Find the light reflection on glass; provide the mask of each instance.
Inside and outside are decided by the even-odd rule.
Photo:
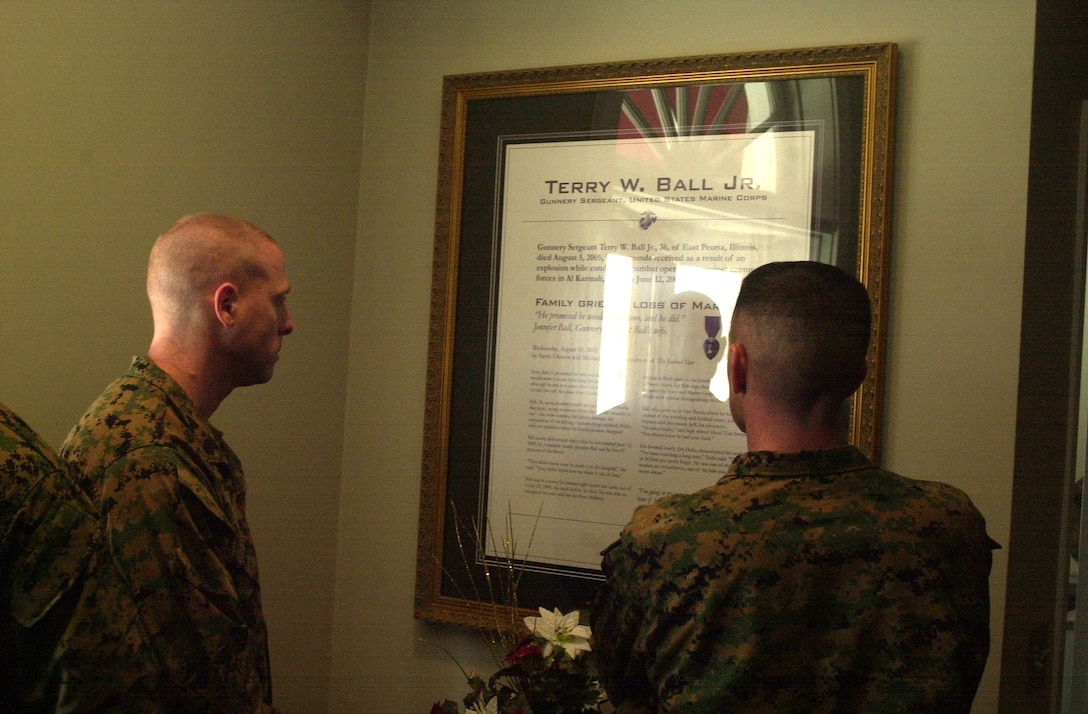
[[[628,370],[628,354],[633,287],[633,258],[618,254],[607,254],[605,269],[603,321],[601,334],[596,413],[600,414],[626,401]],[[722,317],[723,341],[728,331],[728,324],[743,276],[739,273],[676,264],[675,269],[674,293],[691,292],[701,293],[716,304]],[[709,391],[720,401],[727,401],[729,392],[724,358],[720,359],[715,372],[709,383]]]
[[[747,129],[752,132],[765,122],[770,120],[774,113],[773,99],[770,90],[769,82],[749,82],[744,85],[744,89],[748,108]]]
[[[777,162],[775,137],[769,133],[763,133],[758,136],[745,148],[742,159],[742,175],[746,177],[752,177],[758,190],[773,193],[777,192]]]
[[[607,254],[605,264],[604,298],[596,413],[600,414],[624,402],[626,398],[629,329],[633,286],[633,259],[627,255]]]
[[[675,288],[676,292],[698,292],[704,294],[717,305],[722,318],[723,336],[728,334],[728,327],[743,275],[738,273],[681,265],[677,265],[675,272],[676,277]],[[718,361],[718,366],[710,382],[710,392],[720,401],[726,401],[729,394],[726,367],[727,360],[723,358]]]

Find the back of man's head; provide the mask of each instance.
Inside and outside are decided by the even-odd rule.
[[[809,261],[769,263],[754,270],[743,280],[737,299],[729,339],[745,344],[751,368],[770,397],[782,403],[804,408],[822,398],[844,399],[857,389],[864,377],[871,322],[871,307],[866,289],[856,278],[835,266]]]
[[[260,229],[243,219],[212,213],[202,213],[183,217],[158,238],[150,254],[147,278],[147,290],[157,321],[184,321],[188,312],[199,307],[200,301],[221,282],[232,281],[244,285],[250,278],[261,277],[262,269],[256,249],[256,243],[272,239]]]

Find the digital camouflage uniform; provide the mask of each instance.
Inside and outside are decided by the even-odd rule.
[[[950,714],[969,711],[990,648],[988,580],[994,543],[986,534],[984,520],[965,494],[949,485],[908,479],[880,469],[852,446],[821,451],[794,453],[752,452],[740,455],[717,485],[690,495],[673,496],[637,510],[618,541],[604,552],[603,567],[607,580],[595,597],[592,625],[602,680],[620,711],[715,712],[888,712]]]
[[[130,694],[156,689],[155,665],[137,623],[134,607],[123,582],[102,550],[102,531],[89,498],[77,485],[66,466],[26,423],[0,404],[0,712],[153,712],[159,709],[130,704]]]
[[[142,625],[169,678],[166,697],[172,711],[237,714],[273,711],[266,627],[261,606],[255,550],[245,516],[245,488],[241,464],[218,430],[202,417],[182,388],[147,358],[136,358],[127,374],[109,386],[69,434],[60,452],[86,480],[88,491],[95,493],[115,558],[130,581]]]

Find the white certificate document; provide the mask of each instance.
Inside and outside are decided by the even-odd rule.
[[[729,414],[725,368],[728,325],[740,281],[747,272],[769,261],[810,259],[815,171],[815,130],[703,136],[510,143],[503,146],[499,219],[498,288],[488,437],[485,515],[492,534],[486,540],[487,556],[505,559],[513,548],[533,569],[596,577],[601,551],[616,539],[636,507],[668,494],[692,492],[717,482],[746,441]]]

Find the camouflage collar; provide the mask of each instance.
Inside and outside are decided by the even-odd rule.
[[[172,377],[153,362],[150,358],[142,356],[135,356],[125,376],[146,382],[155,388],[165,393],[171,401],[175,403],[180,412],[190,416],[194,419],[211,427],[215,433],[220,433],[198,411],[195,404],[186,392]]]
[[[793,452],[780,452],[760,451],[743,453],[737,456],[730,467],[727,476],[758,476],[781,477],[816,476],[862,470],[875,467],[873,463],[854,446],[848,445],[824,450]]]

